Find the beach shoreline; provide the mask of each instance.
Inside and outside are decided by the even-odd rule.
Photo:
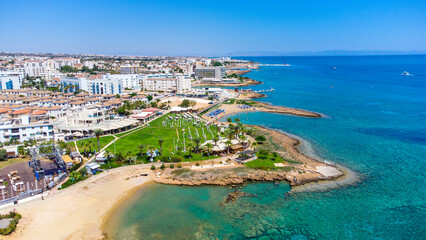
[[[64,190],[53,190],[43,199],[37,199],[2,209],[1,212],[7,212],[15,209],[24,216],[17,226],[16,232],[8,236],[4,236],[1,238],[7,240],[24,239],[104,239],[104,232],[102,228],[105,221],[114,209],[118,207],[137,191],[147,183],[152,182],[151,177],[147,176],[141,176],[142,172],[151,173],[144,165],[133,165],[106,171],[87,180],[78,183]]]
[[[254,125],[247,125],[261,131],[262,134],[272,139],[273,142],[281,145],[284,151],[276,151],[289,159],[298,162],[295,164],[289,163],[285,166],[294,168],[288,172],[282,171],[271,171],[255,169],[249,169],[242,165],[237,165],[219,172],[214,170],[206,169],[201,173],[194,171],[189,175],[176,175],[174,170],[168,169],[161,174],[161,177],[154,179],[155,182],[164,184],[192,186],[211,185],[217,185],[222,186],[243,184],[249,182],[287,181],[292,186],[298,186],[313,182],[336,180],[345,175],[344,172],[334,165],[308,156],[300,151],[298,147],[301,143],[299,140],[281,132],[263,127]]]
[[[44,201],[40,200],[24,203],[8,208],[2,209],[1,213],[14,209],[22,214],[23,218],[19,224],[16,232],[9,236],[5,236],[4,239],[50,239],[45,236],[38,237],[34,234],[44,228],[49,229],[55,238],[72,239],[103,239],[109,232],[107,228],[112,216],[128,202],[137,193],[154,182],[165,184],[152,171],[148,169],[149,165],[133,165],[110,170],[80,183],[74,185],[67,189],[55,192],[47,196]],[[353,179],[346,170],[339,167],[343,174],[338,176],[318,177],[318,173],[308,173],[305,178],[301,174],[298,182],[292,182],[292,177],[274,177],[270,178],[266,175],[265,181],[285,181],[290,183],[292,189],[289,193],[294,193],[306,191],[322,191],[352,183],[354,182],[345,179]],[[300,141],[276,130],[269,129],[258,126],[253,126],[270,133],[275,137],[279,136],[284,138],[285,146],[295,153],[302,155],[306,158],[311,159],[302,153],[297,147]],[[311,166],[324,166],[328,164],[312,159]],[[236,168],[243,166],[228,166],[218,171]],[[73,202],[73,207],[63,208],[64,204]],[[58,214],[54,209],[61,209],[62,213]],[[142,172],[150,174],[148,176],[141,176]],[[251,181],[240,181],[241,185]],[[37,219],[43,219],[42,225]],[[224,184],[229,186],[237,183]],[[79,224],[70,224],[74,222],[79,222]],[[76,198],[79,194],[83,195]]]

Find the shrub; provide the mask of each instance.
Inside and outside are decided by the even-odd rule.
[[[177,168],[182,168],[182,165],[179,163],[177,166]]]
[[[171,161],[174,162],[180,162],[184,159],[183,158],[179,156],[175,156],[171,158]]]
[[[166,168],[164,164],[164,162],[160,167],[161,170],[164,170]]]
[[[69,171],[72,172],[77,170],[82,164],[82,162],[80,162],[76,164],[71,167]]]
[[[196,162],[196,166],[200,166],[199,162]]]
[[[261,144],[265,141],[266,141],[266,138],[264,136],[260,135],[256,137],[255,140]]]
[[[153,164],[151,167],[151,170],[155,170],[155,166]]]
[[[170,166],[171,170],[172,169],[174,168],[174,164],[172,163]]]
[[[12,218],[11,222],[9,224],[6,228],[0,229],[0,235],[8,235],[12,233],[16,228],[16,226],[21,218],[22,217],[20,214],[13,211],[8,214],[0,215],[0,219],[11,218]]]

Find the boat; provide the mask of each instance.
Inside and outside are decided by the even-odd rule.
[[[405,76],[410,76],[411,74],[409,72],[405,71],[400,75]]]

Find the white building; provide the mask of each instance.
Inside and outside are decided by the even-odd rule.
[[[21,87],[22,82],[24,78],[24,76],[22,73],[16,72],[0,72],[0,90],[11,89],[20,89]]]
[[[109,74],[102,76],[109,79],[115,79],[119,81],[121,81],[123,89],[127,89],[137,90],[141,89],[141,85],[140,82],[141,82],[139,74],[116,74],[110,75],[112,74]]]
[[[192,90],[192,85],[191,81],[192,79],[188,76],[183,75],[179,75],[177,76],[176,87],[176,93],[181,94],[188,92]]]
[[[45,141],[52,140],[54,136],[53,123],[48,120],[36,121],[32,122],[29,115],[23,115],[16,119],[4,120],[0,120],[0,142],[4,143],[10,141],[11,139],[15,139],[20,142],[32,139],[39,141]]]
[[[186,75],[178,75],[174,78],[172,74],[152,74],[148,75],[141,75],[142,83],[142,88],[146,91],[169,92],[175,92],[181,94],[191,90],[191,78]]]

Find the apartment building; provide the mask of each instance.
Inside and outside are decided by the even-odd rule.
[[[217,79],[223,79],[225,76],[226,71],[225,67],[196,67],[194,71],[196,79],[199,80],[204,78]]]
[[[178,75],[174,78],[172,74],[156,74],[152,75],[141,75],[142,81],[142,88],[146,91],[169,92],[175,92],[180,94],[191,90],[191,79],[186,75]]]
[[[12,89],[16,90],[21,88],[21,85],[24,78],[24,76],[22,73],[16,72],[0,72],[0,90],[11,89]]]
[[[11,113],[16,113],[14,118],[0,118],[0,142],[4,143],[12,140],[16,140],[22,142],[27,140],[34,139],[38,141],[45,141],[52,140],[54,137],[53,122],[45,118],[36,118],[37,112],[29,111],[26,109],[22,109],[20,110],[16,110]],[[22,114],[18,113],[22,112]]]

